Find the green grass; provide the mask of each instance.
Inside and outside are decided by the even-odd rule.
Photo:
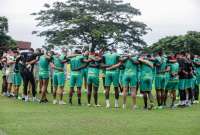
[[[130,110],[130,96],[128,102],[128,109],[124,110],[120,108],[118,109],[110,108],[112,109],[107,109],[104,107],[97,108],[93,107],[88,107],[84,105],[81,107],[77,106],[76,97],[74,95],[73,106],[66,105],[62,106],[58,105],[52,105],[52,103],[44,104],[35,103],[29,102],[30,103],[25,103],[21,101],[13,99],[9,99],[5,97],[0,97],[0,134],[7,135],[67,135],[65,134],[74,135],[114,135],[112,134],[121,135],[127,134],[146,135],[189,135],[187,134],[195,135],[199,135],[200,111],[200,105],[195,105],[189,108],[179,109],[174,110],[166,109],[162,110],[142,111],[142,100],[139,98],[138,103],[139,109],[134,112]],[[104,98],[103,94],[100,94],[100,104],[104,105]],[[84,93],[82,101],[86,105],[86,96]],[[113,106],[113,94],[111,100]],[[122,99],[120,96],[120,103]]]
[[[47,104],[42,104],[30,102],[26,103],[21,101],[0,96],[0,135],[86,135],[129,135],[173,135],[199,135],[200,130],[199,126],[200,122],[200,105],[195,105],[189,108],[180,109],[180,108],[173,110],[169,109],[146,111],[142,110],[143,104],[142,98],[138,98],[137,102],[138,108],[134,113],[131,109],[131,100],[128,96],[128,103],[126,111],[121,108],[117,109],[113,108],[107,109],[105,108],[104,97],[102,93],[103,89],[101,85],[100,89],[99,102],[103,107],[98,108],[86,106],[87,102],[86,96],[85,92],[82,96],[82,100],[83,106],[79,107],[77,104],[77,98],[74,94],[73,101],[73,106],[67,105],[62,106],[58,105],[52,105],[52,96],[49,94],[48,96],[51,101]],[[114,104],[114,96],[115,95],[111,94],[110,99],[112,107]],[[120,106],[122,103],[122,98],[120,95]],[[65,95],[65,100],[68,100],[68,95]],[[65,90],[69,90],[68,84]],[[1,85],[1,79],[0,82]]]

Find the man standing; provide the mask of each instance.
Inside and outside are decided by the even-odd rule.
[[[158,109],[162,109],[163,105],[164,105],[165,89],[167,83],[167,79],[166,72],[169,72],[165,69],[167,69],[167,59],[163,56],[163,52],[161,50],[156,57],[155,60],[156,73],[155,80],[156,98],[157,96]]]
[[[199,101],[199,92],[200,78],[200,57],[198,56],[196,56],[193,61],[195,68],[196,81],[194,91],[194,99],[193,103],[197,103],[198,105]]]
[[[65,56],[60,54],[58,53],[60,52],[55,52],[55,54],[52,59],[52,64],[53,62],[52,68],[54,69],[53,78],[54,89],[53,96],[53,104],[56,104],[57,102],[56,96],[58,92],[60,97],[58,104],[59,103],[61,105],[67,104],[63,101],[63,97],[64,89],[65,81],[64,66],[66,61],[63,60],[65,60]]]
[[[127,93],[129,90],[130,87],[132,99],[132,109],[135,110],[136,108],[136,93],[137,77],[137,71],[138,65],[139,63],[137,59],[139,58],[133,56],[129,56],[127,55],[126,57],[117,64],[107,69],[109,69],[110,70],[114,68],[116,68],[122,65],[124,66],[124,71],[122,79],[123,93],[123,109],[127,108],[126,107],[126,99]]]
[[[41,57],[40,55],[39,62],[39,79],[41,87],[41,96],[40,103],[47,103],[48,101],[46,96],[47,90],[49,79],[49,64],[52,58],[51,55],[52,57],[52,52],[47,52],[47,53],[42,55]]]
[[[87,79],[88,91],[87,93],[88,97],[88,106],[91,106],[90,100],[91,102],[91,97],[92,91],[93,91],[95,106],[95,107],[99,107],[100,105],[98,103],[98,94],[99,82],[99,78],[100,66],[101,58],[99,56],[95,56],[95,52],[92,52],[89,54],[89,58],[90,62],[88,66],[88,75]]]
[[[186,87],[187,82],[188,72],[187,73],[187,68],[186,64],[187,62],[185,54],[185,52],[181,52],[180,54],[177,54],[177,60],[179,64],[179,90],[180,100],[179,107],[185,107],[186,105],[186,93],[187,85]]]
[[[119,87],[119,70],[116,68],[109,70],[109,68],[106,69],[105,78],[105,86],[106,90],[105,88],[106,93],[105,91],[106,103],[106,108],[109,108],[110,107],[109,96],[111,84],[113,83],[115,92],[115,108],[118,108],[119,106],[118,102],[119,96],[118,85]],[[115,49],[112,50],[112,51],[105,54],[104,54],[102,59],[103,67],[110,67],[118,63],[120,59],[120,56],[117,54]]]
[[[169,64],[167,64],[169,68],[169,76],[170,74],[169,80],[166,87],[166,92],[165,92],[167,96],[168,95],[168,91],[170,92],[170,96],[172,99],[171,106],[169,107],[173,108],[175,107],[175,103],[174,105],[176,98],[176,92],[178,89],[179,78],[178,74],[179,70],[179,65],[176,60],[176,58],[172,55],[168,57],[168,61],[167,63]],[[165,100],[164,102],[166,105],[167,97],[166,95]]]
[[[83,69],[88,66],[86,65],[88,64],[84,63],[84,58],[81,54],[81,51],[77,50],[75,50],[75,52],[74,56],[70,57],[68,55],[67,62],[69,62],[71,71],[70,74],[70,87],[69,100],[69,104],[73,105],[72,104],[72,99],[74,92],[74,88],[76,85],[77,89],[78,101],[78,105],[82,106],[81,105],[81,90],[83,78],[82,73],[82,69]]]
[[[7,67],[6,71],[7,85],[7,94],[5,94],[9,97],[13,95],[11,95],[12,87],[12,81],[14,69],[15,59],[13,55],[14,55],[13,51],[9,50],[6,57],[7,57]]]
[[[149,54],[146,59],[145,57],[144,59],[144,56],[142,56],[138,59],[140,63],[141,74],[140,77],[140,90],[143,95],[144,105],[144,109],[148,109],[148,103],[147,105],[148,97],[150,101],[150,105],[149,109],[152,109],[153,107],[153,97],[151,92],[152,90],[153,74],[153,62],[151,61],[151,57]]]
[[[34,69],[34,65],[38,60],[38,56],[35,52],[34,54],[34,49],[30,48],[32,49],[29,49],[29,52],[27,52],[21,53],[21,62],[22,60],[21,67],[21,74],[23,81],[24,86],[23,91],[24,96],[23,100],[25,100],[27,102],[29,100],[28,95],[28,87],[29,83],[30,83],[32,91],[33,101],[36,101],[36,93],[35,80],[33,71]]]

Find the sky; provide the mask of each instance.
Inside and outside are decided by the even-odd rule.
[[[136,18],[136,20],[141,21],[148,25],[152,30],[148,32],[148,34],[143,37],[145,41],[149,44],[151,44],[166,36],[175,35],[179,35],[184,34],[188,31],[194,30],[196,31],[200,31],[200,19],[199,15],[200,11],[200,0],[123,0],[129,3],[133,6],[141,11],[142,15]],[[26,41],[30,41],[32,44],[32,48],[36,48],[40,47],[45,44],[44,38],[35,36],[37,35],[31,35],[32,31],[37,30],[36,26],[37,22],[34,20],[34,16],[29,15],[34,12],[37,12],[43,8],[44,3],[51,3],[57,0],[0,0],[0,16],[6,16],[9,21],[9,33],[15,40]]]

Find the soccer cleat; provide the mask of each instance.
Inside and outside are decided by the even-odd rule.
[[[91,104],[86,105],[89,107],[91,107]]]
[[[17,96],[16,99],[20,100],[23,99],[19,96]]]
[[[29,100],[28,96],[25,96],[25,102],[28,102]]]
[[[44,99],[44,103],[48,103],[48,100],[46,99]]]
[[[2,96],[6,96],[7,95],[5,91],[4,93],[3,91]]]
[[[110,108],[110,104],[106,104],[106,108]]]
[[[157,110],[158,109],[163,109],[163,106],[158,106]]]
[[[35,97],[33,97],[32,100],[34,102],[38,102],[39,100]]]
[[[133,112],[134,111],[138,108],[137,107],[135,104],[132,108]]]
[[[149,107],[147,108],[150,110],[152,110],[154,107],[154,103],[150,103]]]
[[[96,107],[101,107],[101,105],[97,104],[98,105],[93,105]]]
[[[65,105],[67,104],[63,101],[59,101],[59,105]]]
[[[53,103],[54,105],[57,104],[57,100],[53,100]]]
[[[199,104],[199,101],[198,100],[194,100],[193,103],[194,104]]]

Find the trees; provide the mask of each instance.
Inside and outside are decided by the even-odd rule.
[[[7,36],[8,30],[8,21],[6,17],[0,17],[0,54],[1,56],[2,52],[11,48],[14,48],[16,44],[16,43],[8,34]]]
[[[172,52],[176,52],[185,51],[195,54],[200,54],[200,32],[192,31],[188,31],[187,34],[178,36],[168,36],[159,40],[159,41],[155,43],[151,46],[146,49],[151,52],[155,52],[161,50],[161,49],[168,53]]]
[[[38,22],[37,26],[43,27],[41,31],[34,31],[33,34],[37,34],[39,36],[45,36],[48,44],[59,46],[62,45],[85,45],[90,46],[91,50],[110,47],[117,47],[126,48],[131,47],[137,50],[141,49],[146,44],[142,38],[142,36],[146,34],[148,30],[147,25],[143,23],[134,20],[134,16],[141,15],[140,11],[129,4],[119,0],[68,0],[65,2],[56,2],[52,5],[46,4],[44,5],[45,9],[31,15],[36,15],[35,21],[36,19]]]

